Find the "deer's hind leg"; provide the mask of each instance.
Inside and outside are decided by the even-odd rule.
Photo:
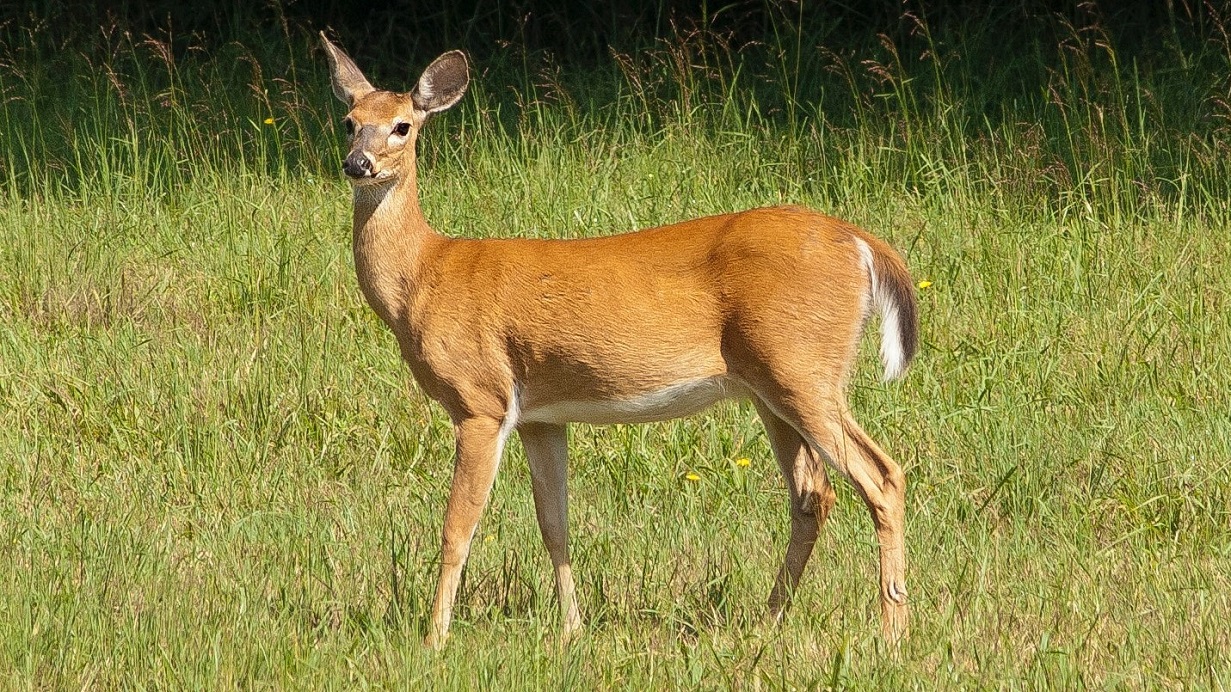
[[[905,582],[906,556],[904,536],[905,478],[900,466],[871,439],[852,417],[839,389],[829,391],[813,390],[802,393],[797,391],[775,398],[775,412],[798,432],[808,447],[853,484],[870,512],[875,528],[880,550],[880,600],[882,615],[882,634],[887,641],[895,643],[907,635],[909,618]]]
[[[792,599],[814,547],[818,534],[835,502],[835,493],[830,483],[821,457],[805,443],[803,437],[789,424],[772,411],[764,402],[756,400],[757,408],[789,492],[791,529],[790,537],[784,560],[769,596],[768,607],[770,617],[777,621],[781,620]]]
[[[882,633],[886,640],[895,643],[909,634],[909,614],[905,582],[906,554],[904,530],[905,476],[901,468],[859,425],[844,406],[841,413],[841,423],[845,468],[844,473],[849,476],[872,514],[880,547],[880,599],[882,614]]]

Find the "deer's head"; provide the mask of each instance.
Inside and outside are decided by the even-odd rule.
[[[375,89],[350,58],[321,34],[328,58],[334,95],[350,109],[344,120],[348,140],[349,150],[343,162],[343,171],[354,185],[366,185],[394,181],[414,168],[415,144],[419,131],[431,116],[455,105],[464,95],[469,81],[467,60],[461,51],[445,52],[428,66],[410,93],[398,93]]]

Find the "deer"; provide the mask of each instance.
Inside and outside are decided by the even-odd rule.
[[[353,259],[359,287],[371,308],[391,331],[418,387],[448,413],[454,436],[453,470],[443,521],[438,580],[424,644],[439,650],[446,641],[463,568],[511,433],[517,433],[528,461],[536,517],[553,570],[563,641],[571,640],[583,630],[568,541],[568,424],[643,423],[693,415],[724,399],[752,401],[789,492],[790,533],[783,560],[768,596],[768,619],[781,622],[836,498],[827,467],[849,480],[871,514],[879,549],[880,636],[895,645],[909,634],[904,527],[905,476],[900,466],[854,421],[845,393],[866,322],[877,312],[882,330],[879,353],[885,381],[901,377],[917,351],[918,326],[915,287],[903,258],[888,243],[849,223],[800,206],[772,206],[716,215],[621,234],[576,239],[447,237],[429,226],[418,199],[416,141],[425,124],[460,101],[469,86],[469,61],[462,51],[445,52],[429,64],[408,94],[375,89],[350,57],[321,33],[334,94],[346,107],[347,152],[341,166],[353,195]]]

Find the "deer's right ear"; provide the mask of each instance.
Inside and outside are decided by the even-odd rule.
[[[411,95],[415,107],[429,115],[445,110],[455,105],[463,96],[468,86],[468,62],[463,52],[455,50],[441,55],[426,68]]]
[[[335,46],[326,38],[325,34],[321,31],[321,37],[326,53],[330,69],[332,88],[336,97],[351,108],[358,99],[375,90],[355,64],[343,51]]]

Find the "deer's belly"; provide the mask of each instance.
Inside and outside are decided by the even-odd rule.
[[[572,422],[594,424],[637,423],[671,419],[696,413],[721,400],[748,397],[748,391],[741,385],[726,377],[712,377],[673,384],[658,390],[623,399],[599,400],[578,399],[557,401],[524,409],[520,412],[519,421],[561,424]]]

